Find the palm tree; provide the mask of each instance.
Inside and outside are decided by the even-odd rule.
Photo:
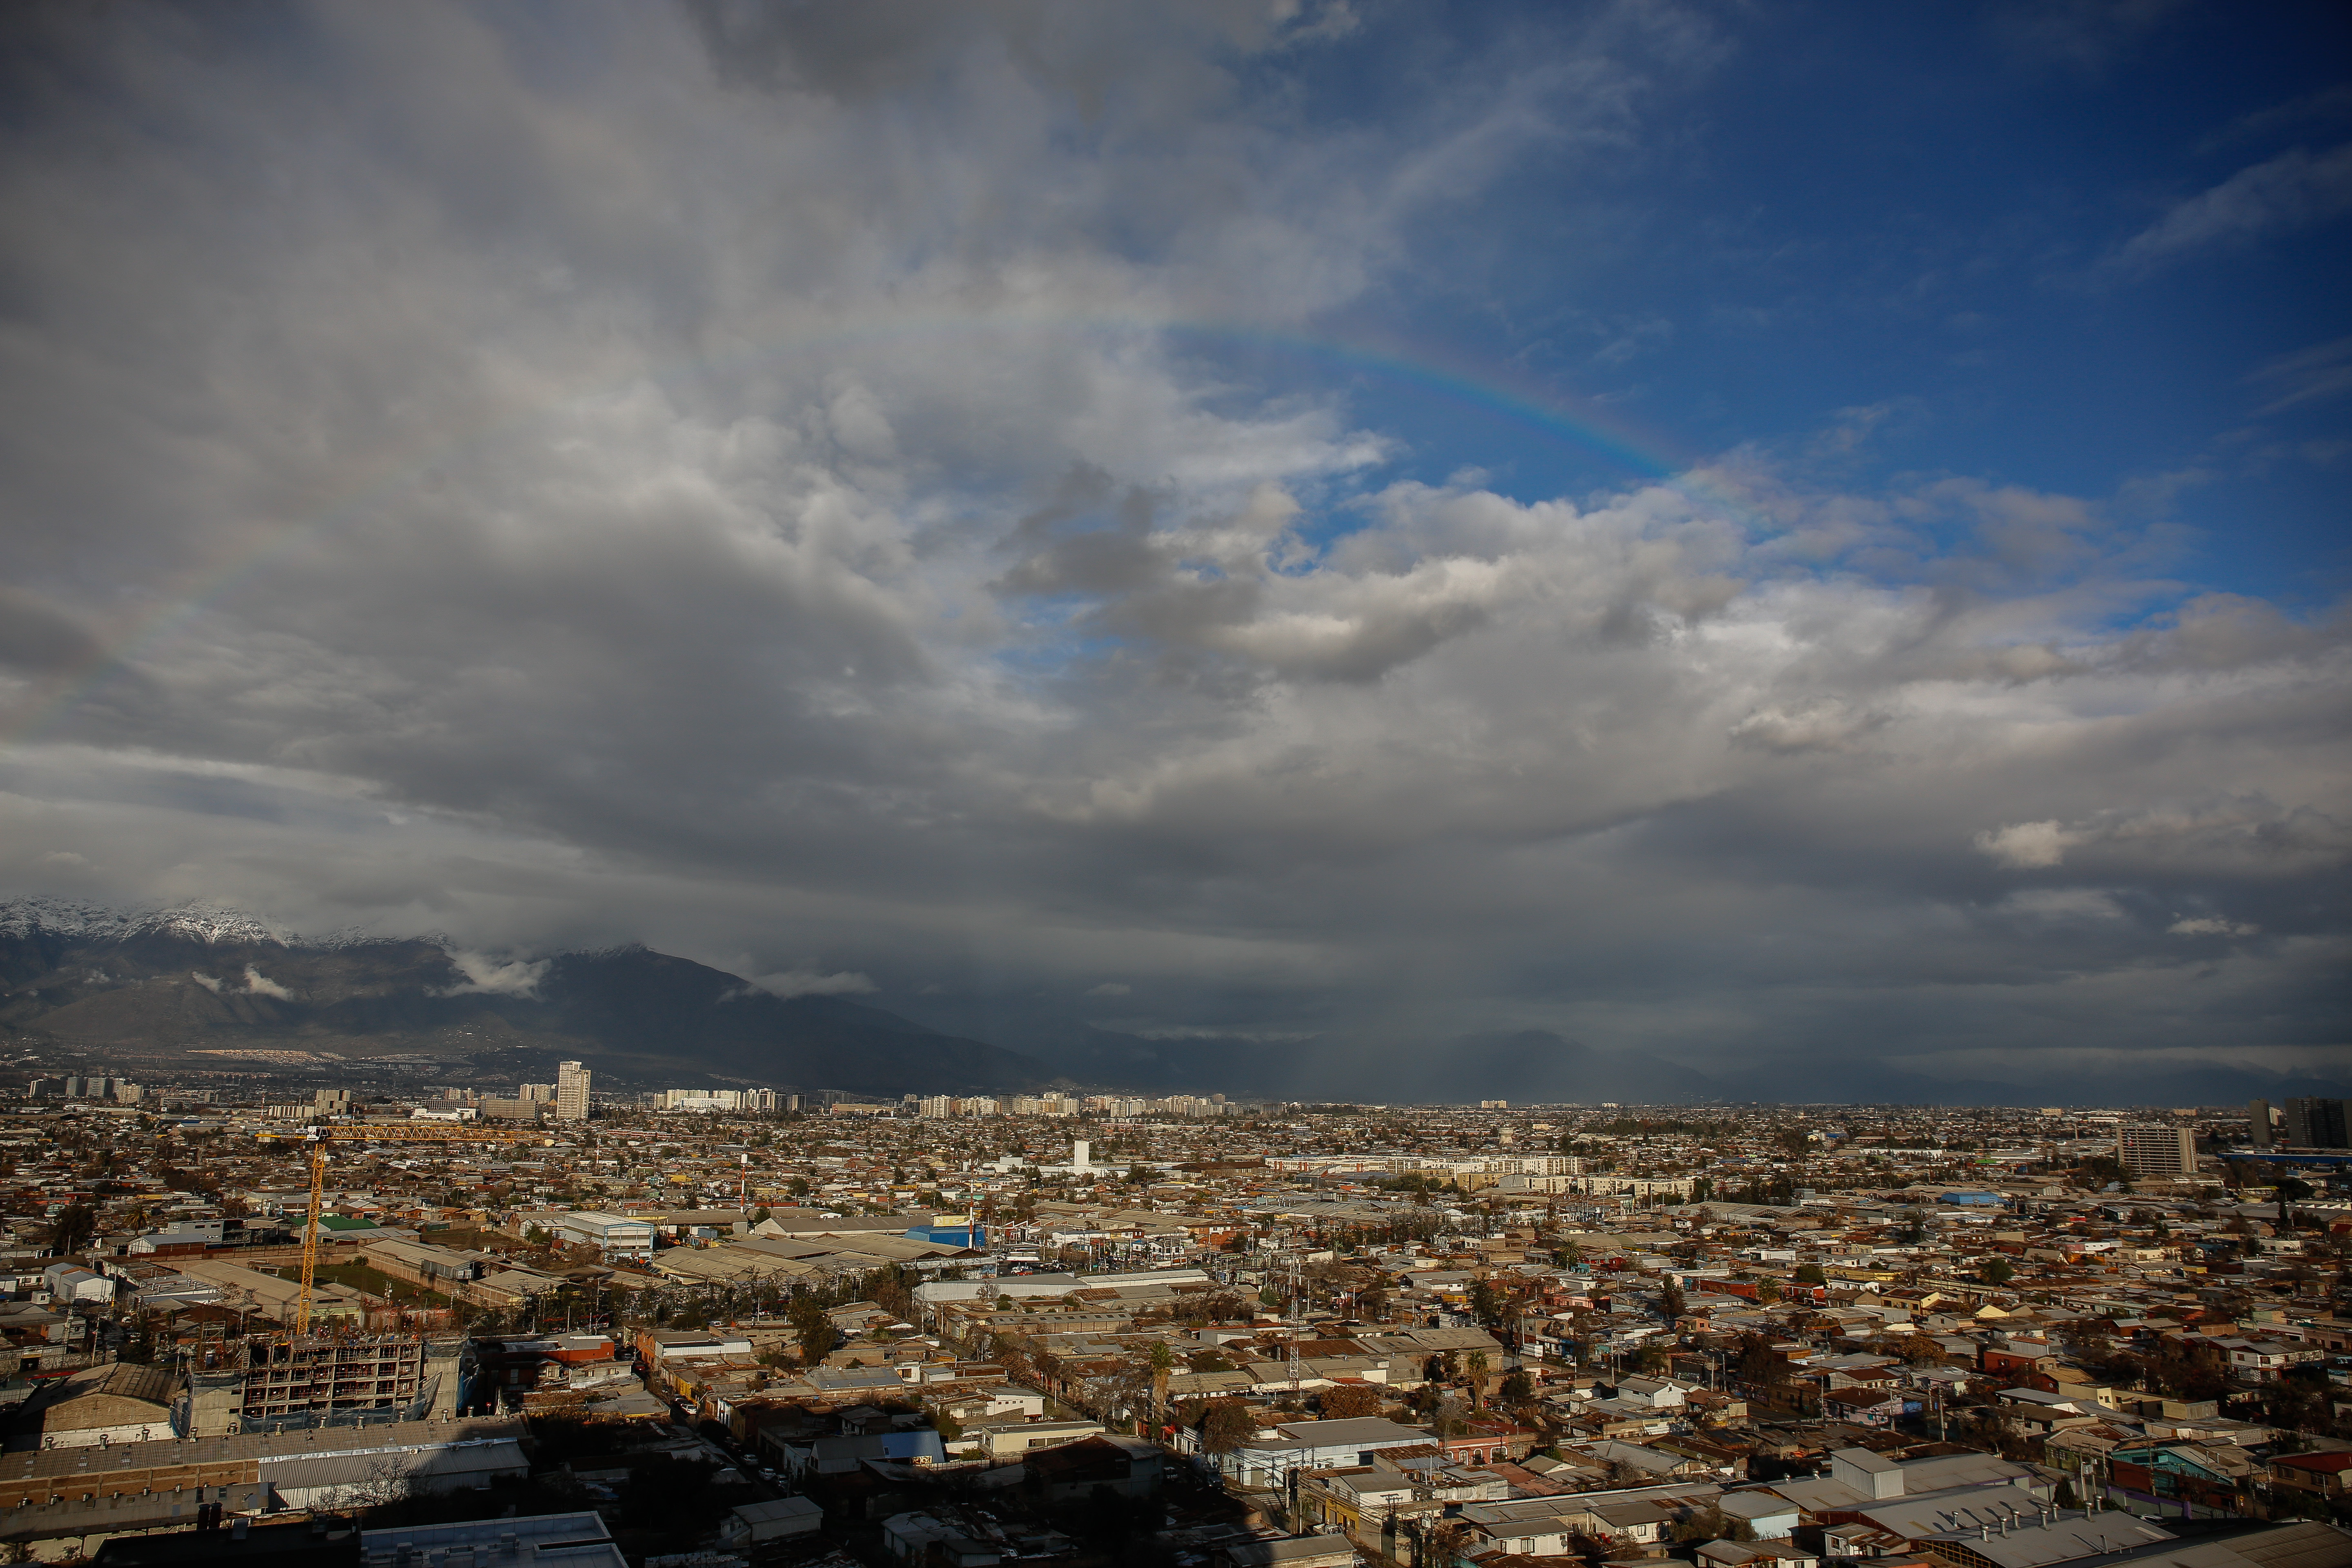
[[[1486,1395],[1486,1381],[1489,1363],[1485,1351],[1472,1351],[1466,1358],[1466,1370],[1473,1392],[1475,1406],[1485,1409]]]

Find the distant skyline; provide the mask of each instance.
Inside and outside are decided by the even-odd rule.
[[[203,899],[305,931],[446,931],[485,974],[527,976],[531,955],[643,941],[792,995],[843,995],[1019,1051],[1096,1028],[1174,1050],[1200,1039],[1326,1078],[1416,1082],[1431,1044],[1536,1033],[1727,1080],[1859,1070],[2031,1087],[2243,1068],[2337,1082],[2352,1075],[2347,475],[2352,472],[2352,19],[2337,5],[2050,0],[1946,7],[1206,0],[1193,4],[340,4],[13,7],[0,68],[0,891],[139,910]]]

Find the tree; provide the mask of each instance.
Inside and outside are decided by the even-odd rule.
[[[1484,1351],[1472,1351],[1466,1359],[1466,1372],[1472,1389],[1475,1405],[1483,1410],[1486,1403],[1486,1387],[1489,1366],[1488,1357]]]
[[[1986,1261],[1979,1268],[1979,1277],[1984,1282],[1996,1286],[2007,1285],[2014,1277],[2015,1270],[2006,1258],[1996,1257]]]
[[[1318,1401],[1323,1417],[1327,1419],[1339,1419],[1374,1416],[1381,1415],[1384,1407],[1380,1391],[1370,1384],[1348,1382],[1319,1391]]]
[[[1660,1309],[1661,1315],[1667,1323],[1676,1322],[1686,1313],[1687,1308],[1684,1292],[1678,1281],[1669,1279],[1661,1293]]]
[[[814,1295],[804,1291],[793,1295],[787,1308],[786,1318],[795,1331],[804,1364],[814,1365],[831,1350],[837,1337],[837,1331]]]
[[[52,1255],[62,1257],[79,1251],[94,1237],[97,1227],[97,1218],[94,1209],[88,1204],[73,1203],[63,1206],[51,1215],[44,1233],[44,1245]]]
[[[1668,1529],[1672,1539],[1678,1543],[1707,1542],[1724,1538],[1727,1533],[1724,1517],[1717,1509],[1711,1507],[1703,1509],[1685,1507]]]
[[[1469,1304],[1473,1315],[1481,1325],[1491,1330],[1500,1326],[1508,1299],[1488,1281],[1482,1279],[1473,1281],[1469,1294]]]
[[[1799,1266],[1792,1276],[1797,1283],[1815,1286],[1826,1285],[1826,1274],[1820,1265],[1808,1262]]]
[[[1238,1447],[1255,1435],[1256,1424],[1246,1405],[1237,1397],[1211,1400],[1204,1408],[1200,1420],[1199,1430],[1202,1448],[1212,1454],[1227,1453]]]

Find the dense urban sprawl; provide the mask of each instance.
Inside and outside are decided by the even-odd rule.
[[[115,1562],[190,1528],[287,1531],[352,1556],[539,1541],[612,1560],[1106,1563],[1129,1558],[1247,1568],[1520,1568],[1678,1560],[1719,1568],[1806,1568],[1861,1559],[1953,1568],[2352,1563],[2352,1409],[2342,1101],[2186,1112],[2034,1108],[1282,1105],[1072,1094],[874,1102],[751,1088],[614,1094],[572,1062],[508,1094],[254,1079],[173,1089],[89,1077],[35,1080],[0,1123],[14,1297],[0,1307],[10,1437],[0,1468],[0,1536],[47,1558],[92,1550]],[[317,1172],[318,1255],[307,1301],[300,1267]]]

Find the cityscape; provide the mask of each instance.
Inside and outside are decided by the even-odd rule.
[[[6,1536],[44,1559],[226,1528],[328,1548],[475,1542],[524,1530],[619,1558],[1088,1563],[1124,1553],[1211,1563],[1829,1563],[2014,1568],[2123,1560],[2273,1563],[2276,1552],[2328,1552],[2352,1510],[2352,1188],[2341,1099],[2191,1110],[1881,1106],[1351,1105],[1061,1092],[1015,1098],[616,1088],[564,1061],[538,1082],[398,1095],[268,1071],[198,1088],[88,1076],[29,1080],[0,1118],[0,1175],[17,1287],[6,1325]]]
[[[16,0],[0,5],[0,1568],[2352,1568],[2352,6],[2340,0]]]

